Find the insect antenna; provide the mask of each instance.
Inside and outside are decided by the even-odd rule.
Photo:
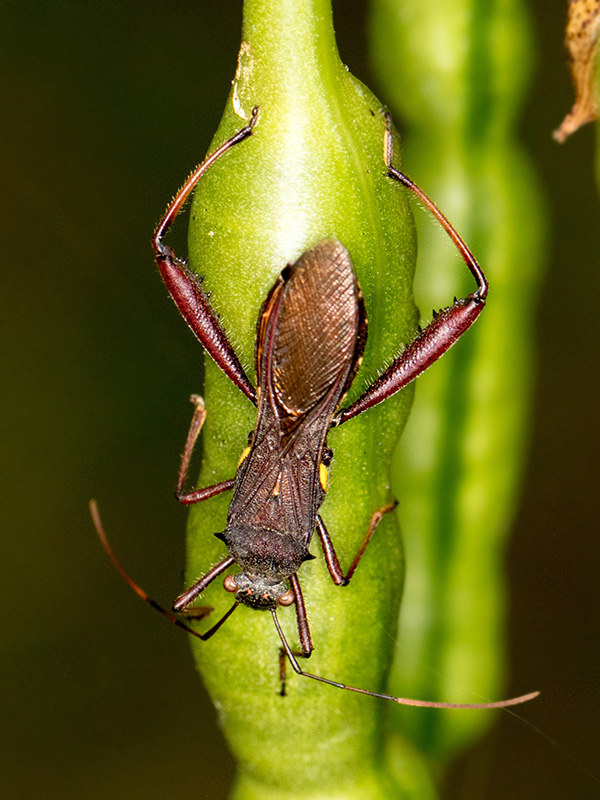
[[[210,639],[231,615],[239,604],[236,600],[232,606],[214,626],[204,633],[200,633],[192,628],[147,595],[145,591],[137,584],[125,569],[117,557],[109,543],[102,524],[96,500],[91,500],[89,505],[93,523],[100,541],[112,564],[135,593],[143,600],[178,627],[204,641]]]
[[[409,706],[448,709],[496,709],[521,704],[533,699],[539,695],[538,691],[505,700],[477,703],[454,703],[439,701],[430,701],[407,698],[397,697],[351,686],[304,671],[300,666],[285,637],[276,614],[276,610],[272,608],[272,614],[275,626],[286,654],[294,671],[298,674],[338,688],[343,689]]]

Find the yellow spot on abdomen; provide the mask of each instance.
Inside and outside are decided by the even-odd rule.
[[[328,476],[328,472],[325,464],[321,463],[319,469],[319,478],[321,486],[324,492],[328,491],[327,490]]]
[[[248,455],[251,449],[248,445],[243,451],[239,459],[237,466],[239,467]]]

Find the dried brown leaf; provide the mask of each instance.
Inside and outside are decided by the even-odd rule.
[[[586,123],[596,120],[598,116],[598,104],[595,75],[596,71],[596,62],[600,29],[600,0],[570,0],[566,34],[566,44],[569,56],[569,64],[576,95],[574,106],[553,134],[554,139],[560,143]]]

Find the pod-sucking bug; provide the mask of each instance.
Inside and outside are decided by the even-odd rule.
[[[255,107],[250,122],[199,164],[169,205],[152,238],[156,262],[175,304],[200,342],[227,377],[257,406],[257,422],[233,479],[186,493],[184,487],[192,452],[206,415],[203,399],[193,396],[196,407],[179,470],[177,497],[182,504],[197,503],[233,489],[225,531],[217,535],[227,547],[228,554],[174,601],[173,612],[185,613],[213,580],[237,565],[242,572],[225,575],[224,588],[236,597],[229,611],[204,634],[197,631],[150,599],[120,564],[106,539],[95,503],[91,507],[96,530],[113,563],[137,594],[188,632],[204,640],[211,637],[240,604],[271,612],[286,657],[297,674],[334,686],[404,704],[429,707],[490,708],[519,704],[536,696],[536,692],[507,700],[471,704],[438,702],[395,697],[347,685],[303,670],[283,632],[277,616],[277,606],[295,605],[301,656],[310,657],[313,646],[298,574],[303,563],[314,558],[307,549],[316,530],[332,581],[339,586],[348,585],[383,514],[394,508],[392,503],[374,512],[367,533],[348,570],[344,573],[325,523],[319,513],[327,488],[327,469],[332,455],[327,446],[328,429],[344,424],[402,389],[447,351],[476,320],[484,307],[489,286],[482,270],[462,239],[432,201],[407,177],[393,166],[391,122],[386,114],[384,157],[388,177],[408,188],[430,210],[453,241],[477,283],[476,291],[439,312],[379,377],[349,407],[339,407],[359,367],[367,336],[364,303],[348,250],[338,241],[326,238],[304,253],[296,262],[285,267],[268,294],[258,315],[255,350],[256,388],[250,382],[197,277],[177,257],[162,240],[194,187],[214,162],[253,134],[259,112]]]

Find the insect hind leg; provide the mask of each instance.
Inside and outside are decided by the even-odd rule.
[[[452,305],[435,314],[434,318],[394,360],[390,366],[349,407],[338,410],[332,422],[333,427],[344,423],[390,397],[413,381],[444,354],[471,326],[483,310],[488,292],[488,282],[478,262],[456,230],[428,196],[407,176],[392,165],[393,145],[390,116],[386,113],[386,130],[384,140],[384,158],[388,177],[408,188],[433,215],[451,239],[477,283],[477,289],[463,299],[455,299]]]
[[[215,362],[227,376],[252,402],[256,404],[256,393],[246,374],[236,353],[221,325],[197,276],[188,270],[183,261],[179,259],[163,240],[187,199],[209,167],[237,144],[251,136],[258,117],[258,107],[254,107],[248,123],[206,158],[191,174],[168,206],[155,231],[152,241],[156,262],[164,282],[173,300],[192,331]]]

